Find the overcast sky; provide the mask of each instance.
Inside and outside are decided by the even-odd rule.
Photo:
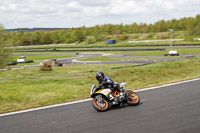
[[[6,29],[17,28],[66,28],[86,26],[86,27],[105,24],[132,24],[133,22],[140,23],[153,23],[162,19],[167,20],[174,19],[172,18],[179,19],[185,17],[194,17],[198,14],[200,14],[200,0],[0,0],[0,22]]]

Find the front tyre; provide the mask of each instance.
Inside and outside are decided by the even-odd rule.
[[[132,91],[127,91],[128,96],[127,99],[127,104],[133,106],[135,106],[139,104],[140,102],[140,97],[137,95],[138,94]]]
[[[98,101],[97,97],[98,95],[94,97],[93,100],[92,104],[95,109],[99,112],[103,112],[109,110],[111,106],[111,103],[104,97],[102,97],[101,101]]]

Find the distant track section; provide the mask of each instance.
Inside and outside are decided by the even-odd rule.
[[[63,52],[70,51],[134,51],[143,50],[148,51],[146,50],[152,51],[156,51],[156,50],[160,51],[164,51],[167,49],[163,48],[115,48],[99,49],[58,49],[55,48],[51,49],[35,49],[29,50],[31,49],[27,50],[28,49],[20,50],[22,49],[18,50],[15,50],[15,52],[41,52],[52,51],[56,51],[60,52],[58,51],[62,52],[63,50]]]
[[[116,45],[100,46],[73,46],[75,45],[68,47],[65,46],[61,47],[61,45],[67,45],[65,44],[50,44],[48,45],[38,45],[26,46],[22,46],[10,47],[13,48],[20,48],[21,50],[30,49],[30,48],[33,49],[48,49],[57,48],[55,49],[60,48],[72,48],[70,49],[79,48],[104,48],[119,47],[150,47],[159,46],[157,47],[162,46],[169,46],[169,44],[162,44],[146,45],[142,45],[144,44],[138,45],[139,44],[131,45],[133,44],[125,45]],[[200,42],[199,44],[173,44],[173,46],[200,46]],[[41,48],[36,48],[39,46]],[[46,47],[50,46],[49,47],[49,48]]]

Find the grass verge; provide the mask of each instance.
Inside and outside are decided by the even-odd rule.
[[[120,58],[110,58],[105,56],[101,56],[99,57],[93,57],[84,59],[80,59],[77,61],[101,61],[105,62],[108,61],[106,62],[115,61],[132,61],[147,60],[162,59],[169,59],[178,58],[175,56],[169,56],[171,57],[166,56],[160,57],[148,58],[142,57],[144,58],[134,58],[136,57],[132,58],[122,58],[124,57]]]
[[[168,54],[169,50],[165,51],[155,51],[149,52],[143,53],[145,52],[141,53],[131,54],[134,56],[154,56]],[[200,48],[187,49],[181,48],[183,49],[176,49],[177,51],[180,55],[183,54],[191,54],[200,53]]]
[[[26,55],[26,60],[44,60],[55,59],[68,58],[77,57],[79,56],[71,55],[28,55],[27,57]],[[11,60],[16,60],[21,56],[11,56]]]
[[[147,65],[138,67],[131,65],[70,65],[64,68],[54,68],[52,71],[46,72],[39,71],[39,68],[11,70],[9,71],[0,71],[0,108],[0,113],[3,113],[20,110],[49,105],[71,101],[87,98],[89,98],[90,89],[92,84],[97,83],[95,77],[95,73],[100,70],[104,71],[106,75],[109,75],[114,81],[119,82],[123,81],[128,83],[126,89],[139,89],[175,82],[196,78],[200,78],[200,62],[199,57],[195,59],[189,59],[179,60],[171,62],[165,62]]]

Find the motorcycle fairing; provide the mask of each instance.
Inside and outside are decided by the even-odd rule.
[[[100,89],[102,90],[97,90],[99,91],[95,92],[95,94],[100,94],[98,93],[105,95],[107,98],[108,96],[112,91],[113,90],[108,89]]]

